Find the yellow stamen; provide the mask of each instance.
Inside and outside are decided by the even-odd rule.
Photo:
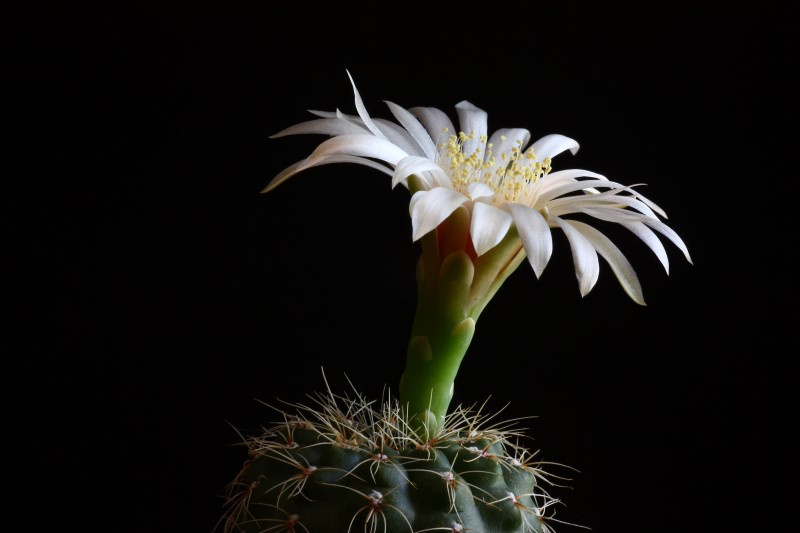
[[[446,143],[439,145],[440,161],[450,177],[456,190],[466,194],[466,187],[472,183],[484,183],[496,193],[492,203],[497,206],[509,202],[518,202],[530,191],[530,187],[551,171],[551,158],[539,161],[532,148],[522,151],[522,141],[518,140],[510,151],[499,154],[500,163],[492,152],[493,144],[488,144],[486,135],[480,135],[481,144],[470,154],[464,153],[464,142],[475,139],[477,133],[473,131],[468,134],[461,132],[449,136]],[[485,157],[482,153],[482,145],[486,145]],[[501,140],[505,140],[506,136],[501,136]]]

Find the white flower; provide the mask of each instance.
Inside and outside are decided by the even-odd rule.
[[[298,172],[319,165],[344,162],[362,164],[379,170],[392,177],[392,187],[400,183],[414,192],[409,204],[414,242],[436,228],[462,205],[469,209],[471,243],[477,256],[481,256],[501,242],[513,225],[536,276],[541,276],[553,252],[551,228],[563,229],[570,245],[581,295],[586,295],[596,283],[599,273],[598,253],[608,262],[622,286],[635,302],[645,305],[637,275],[627,259],[614,243],[598,229],[571,216],[616,223],[630,230],[652,250],[668,272],[669,264],[667,254],[657,232],[676,245],[691,263],[687,247],[679,236],[658,217],[666,218],[664,211],[635,190],[591,171],[576,169],[551,171],[552,158],[568,150],[574,155],[580,147],[575,140],[558,134],[547,135],[529,145],[530,132],[521,128],[503,128],[488,134],[487,113],[465,100],[455,106],[460,127],[457,131],[444,111],[430,107],[403,108],[391,102],[385,102],[398,123],[369,116],[351,76],[358,116],[334,112],[310,111],[319,118],[289,127],[272,137],[306,133],[330,135],[307,158],[292,165],[274,177],[263,192],[270,191]]]

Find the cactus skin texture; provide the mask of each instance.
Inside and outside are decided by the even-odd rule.
[[[396,402],[384,402],[379,411],[363,399],[329,395],[315,396],[316,406],[294,405],[292,410],[276,409],[283,419],[264,429],[259,435],[245,438],[249,458],[227,489],[225,511],[218,527],[228,533],[294,532],[299,533],[420,533],[425,532],[552,533],[550,506],[559,502],[542,489],[542,482],[552,483],[539,462],[531,461],[535,454],[518,444],[523,435],[513,422],[500,426],[476,411],[459,407],[452,412],[436,435],[421,438],[411,430]]]

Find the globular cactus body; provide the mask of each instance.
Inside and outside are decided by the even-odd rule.
[[[224,523],[226,533],[302,532],[307,533],[420,533],[425,532],[550,533],[545,512],[555,502],[540,485],[548,480],[539,462],[530,461],[534,455],[519,444],[520,432],[509,425],[487,427],[480,414],[461,408],[454,410],[436,435],[420,438],[404,420],[402,409],[387,402],[377,411],[365,400],[319,395],[317,408],[297,405],[292,412],[280,411],[284,419],[245,441],[250,456],[229,488]]]

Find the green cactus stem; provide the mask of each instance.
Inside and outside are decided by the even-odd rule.
[[[444,422],[454,391],[456,376],[472,339],[478,317],[502,283],[526,257],[519,237],[513,227],[497,247],[479,257],[472,248],[469,230],[470,224],[470,211],[462,205],[435,229],[421,239],[422,251],[417,267],[418,300],[407,352],[406,366],[400,382],[400,405],[407,409],[412,425],[424,435],[435,435]]]

